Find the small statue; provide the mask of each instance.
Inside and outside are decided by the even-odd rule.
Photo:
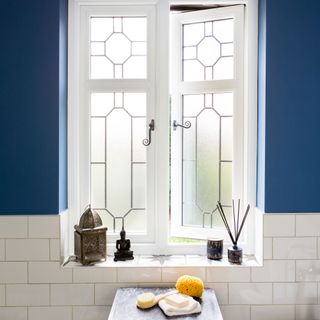
[[[130,245],[131,247],[130,240],[128,239],[126,239],[126,230],[125,232],[123,225],[120,234],[120,239],[116,241],[116,246],[117,252],[114,253],[114,261],[121,261],[132,260],[134,259],[133,255],[133,251],[130,250]]]

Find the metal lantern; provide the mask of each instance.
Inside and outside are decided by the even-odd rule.
[[[80,262],[84,265],[90,264],[91,262],[105,261],[107,253],[106,250],[106,235],[107,227],[103,226],[101,218],[97,212],[92,210],[90,205],[82,215],[80,219],[79,225],[74,225],[74,243],[75,255]]]

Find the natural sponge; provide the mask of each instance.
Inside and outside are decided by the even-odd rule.
[[[204,284],[202,280],[200,278],[192,276],[186,275],[180,276],[176,283],[176,288],[180,293],[188,295],[194,297],[201,297],[203,293],[204,289]]]

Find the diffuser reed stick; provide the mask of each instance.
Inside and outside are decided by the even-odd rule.
[[[232,234],[231,229],[225,214],[222,206],[220,202],[218,200],[218,204],[217,207],[224,224],[227,230],[231,240],[234,246],[237,246],[237,243],[241,233],[250,209],[250,205],[248,205],[245,214],[244,213],[239,229],[240,215],[240,198],[238,201],[237,215],[235,209],[234,200],[232,200],[232,215],[234,227],[234,235]]]

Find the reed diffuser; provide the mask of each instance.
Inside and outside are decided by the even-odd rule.
[[[233,228],[233,234],[230,227],[228,222],[222,206],[218,200],[217,208],[228,233],[232,242],[233,246],[228,248],[228,261],[233,264],[242,264],[242,248],[239,248],[237,244],[242,230],[250,209],[249,203],[243,216],[240,224],[240,199],[238,199],[237,214],[235,208],[234,200],[232,200],[232,206]]]

